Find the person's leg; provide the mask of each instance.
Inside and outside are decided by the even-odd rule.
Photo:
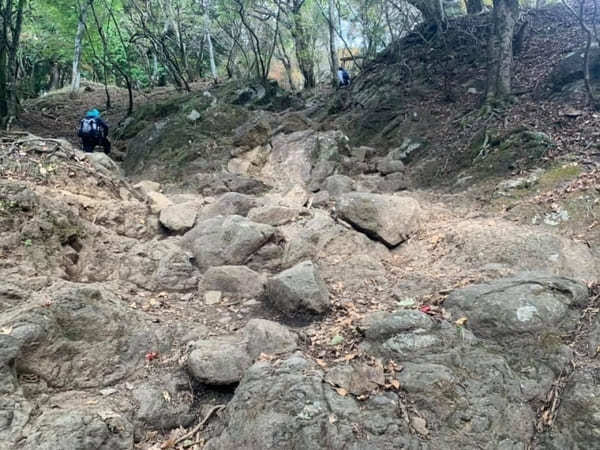
[[[110,154],[111,149],[111,145],[109,140],[105,137],[101,137],[100,140],[99,145],[101,145],[103,147],[105,155],[106,154]]]
[[[82,141],[83,151],[87,153],[92,153],[94,149],[95,145],[95,141],[92,139],[86,138],[82,138]]]

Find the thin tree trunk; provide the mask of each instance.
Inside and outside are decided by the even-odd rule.
[[[315,65],[315,61],[311,37],[307,30],[300,9],[293,11],[293,24],[292,35],[294,39],[296,52],[296,56],[300,70],[301,71],[305,81],[304,86],[306,88],[312,88],[316,85],[314,65]]]
[[[519,14],[519,5],[518,0],[494,0],[493,21],[493,27],[489,42],[489,63],[486,99],[489,101],[506,99],[511,93],[511,85],[513,58],[513,39],[515,26],[517,22]]]
[[[337,57],[336,36],[334,26],[335,22],[334,17],[334,0],[328,0],[328,19],[329,41],[329,53],[332,85],[334,86],[337,85]]]
[[[51,91],[51,90],[55,90],[59,88],[60,80],[60,73],[59,69],[58,64],[55,60],[51,65],[50,76],[50,81],[48,89]]]
[[[80,84],[80,66],[82,47],[83,36],[85,31],[85,24],[87,15],[87,11],[89,6],[93,0],[85,0],[81,6],[77,30],[75,38],[75,43],[73,63],[72,74],[71,92],[73,93],[79,90]]]
[[[294,85],[292,75],[292,68],[291,61],[287,52],[282,38],[281,33],[279,33],[279,44],[281,55],[280,60],[284,66],[290,89],[292,92],[294,89]]]
[[[15,22],[13,26],[11,21],[12,36],[12,40],[8,57],[8,75],[7,79],[8,89],[8,118],[17,116],[18,103],[17,88],[17,59],[23,20],[23,13],[25,2],[25,0],[19,0],[17,6]]]
[[[217,82],[217,77],[218,79],[214,55],[214,51],[210,32],[207,30],[206,34],[206,38],[208,47],[209,57],[211,72],[214,81]]]

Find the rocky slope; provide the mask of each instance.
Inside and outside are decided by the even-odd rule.
[[[598,448],[598,351],[600,344],[599,300],[598,172],[580,161],[559,160],[529,173],[483,175],[454,186],[457,193],[418,189],[423,140],[408,131],[396,141],[359,140],[340,125],[348,112],[323,120],[321,100],[306,100],[252,87],[237,91],[225,86],[150,102],[118,129],[121,164],[101,154],[84,155],[65,140],[42,138],[19,132],[0,136],[0,449],[159,449],[163,448],[254,449],[282,448],[413,449],[585,449]],[[523,129],[508,145],[484,146],[489,155],[517,146],[543,148],[549,143]],[[357,92],[379,102],[369,86],[356,84],[353,92],[331,93],[341,100]]]

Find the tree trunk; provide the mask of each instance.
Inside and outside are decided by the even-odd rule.
[[[17,6],[16,15],[14,20],[14,24],[11,25],[12,33],[12,41],[10,45],[10,50],[8,55],[7,70],[8,74],[7,79],[8,93],[7,112],[9,117],[16,117],[18,108],[17,85],[17,57],[23,20],[23,13],[25,2],[25,0],[19,0]]]
[[[513,65],[513,41],[514,31],[519,15],[519,5],[518,0],[494,0],[493,19],[492,32],[489,39],[489,61],[487,87],[486,99],[489,101],[506,99],[511,93],[512,63]]]
[[[333,86],[337,85],[337,69],[338,63],[337,59],[336,36],[334,26],[335,26],[334,13],[334,0],[328,0],[328,19],[329,41],[329,54],[331,73],[331,78]]]
[[[483,1],[481,0],[466,0],[467,15],[468,14],[477,14],[483,11]]]
[[[93,0],[86,0],[81,7],[75,40],[75,44],[72,73],[71,93],[78,91],[80,84],[80,63],[81,57],[83,36],[85,31],[85,26],[88,7]]]
[[[296,56],[300,70],[301,71],[305,81],[304,88],[311,88],[315,87],[316,82],[315,78],[314,67],[315,62],[313,45],[310,34],[306,29],[306,26],[300,10],[298,10],[293,12],[293,26],[292,33],[295,43]]]
[[[59,69],[58,64],[57,62],[53,62],[51,66],[50,81],[49,85],[48,90],[55,90],[59,88],[60,82],[60,73]]]
[[[217,72],[214,55],[214,51],[212,43],[211,35],[209,31],[207,31],[206,34],[207,43],[208,47],[209,57],[211,73],[213,79],[216,83],[218,77]]]

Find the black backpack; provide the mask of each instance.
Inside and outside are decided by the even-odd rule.
[[[95,138],[100,137],[101,133],[97,122],[95,118],[85,118],[80,121],[80,127],[78,133],[78,137],[91,137]]]
[[[346,84],[348,84],[350,80],[350,77],[347,71],[344,70],[342,76],[343,74],[343,79]]]

